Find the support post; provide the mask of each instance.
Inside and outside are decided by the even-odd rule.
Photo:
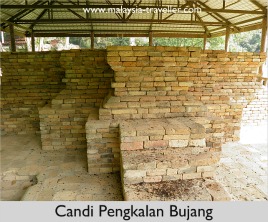
[[[94,49],[94,33],[95,32],[91,31],[91,49]]]
[[[226,30],[225,45],[225,51],[227,52],[229,48],[229,44],[230,32],[230,27],[228,26],[227,25]]]
[[[35,52],[35,40],[34,33],[32,30],[31,35],[31,44],[32,52]]]
[[[207,36],[205,36],[203,40],[203,50],[205,51],[206,50]]]
[[[16,47],[15,38],[14,29],[14,25],[13,24],[9,24],[10,35],[11,41],[11,52],[16,52]]]
[[[149,35],[149,46],[153,46],[153,41],[152,32],[150,30]]]
[[[264,52],[266,51],[267,37],[267,17],[264,17],[262,23],[262,30],[261,43],[260,52]],[[262,80],[263,72],[263,66],[260,66],[259,69],[259,76]]]
[[[261,43],[261,47],[260,51],[263,52],[267,51],[266,50],[267,36],[267,17],[265,17],[263,18],[262,27],[262,34]]]

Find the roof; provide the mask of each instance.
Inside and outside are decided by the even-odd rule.
[[[48,0],[44,1],[28,0],[1,0],[1,29],[5,31],[9,30],[9,24],[14,24],[15,32],[25,35],[30,35],[31,31],[36,36],[90,36],[92,32],[96,36],[148,36],[150,32],[155,37],[211,37],[223,35],[225,34],[226,27],[230,27],[231,32],[240,32],[253,30],[261,28],[263,19],[267,16],[267,0],[158,0],[66,0]],[[85,13],[84,9],[95,10],[106,10],[103,12],[93,12]],[[201,10],[193,13],[188,12],[193,9]],[[132,11],[129,13],[121,13],[127,9]]]

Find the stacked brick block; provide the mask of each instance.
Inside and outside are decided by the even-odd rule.
[[[50,103],[51,99],[56,96],[59,91],[64,87],[64,83],[62,83],[62,79],[64,76],[64,71],[60,66],[59,60],[60,54],[59,52],[44,52],[40,53],[1,53],[1,69],[2,73],[1,82],[1,132],[4,134],[17,134],[40,133],[38,108]]]
[[[190,121],[200,124],[205,128],[205,135],[199,140],[205,141],[205,145],[201,146],[204,153],[216,153],[220,150],[222,142],[238,140],[241,121],[257,124],[267,117],[267,93],[258,80],[258,67],[264,62],[266,54],[262,53],[227,53],[223,51],[202,51],[198,48],[190,47],[186,48],[168,47],[117,47],[110,47],[106,50],[80,50],[57,52],[33,53],[1,53],[2,78],[1,113],[1,125],[3,133],[16,133],[41,132],[43,148],[47,150],[69,148],[88,148],[89,173],[114,172],[120,170],[120,145],[123,157],[129,162],[135,152],[144,152],[145,157],[151,148],[185,150],[194,151],[189,138],[186,147],[172,147],[177,139],[164,140],[168,135],[166,131],[152,137],[145,135],[144,139],[130,146],[143,148],[139,150],[124,150],[124,144],[128,138],[124,134],[126,130],[123,126],[128,121],[141,121],[140,125],[149,119],[148,126],[152,120],[159,121],[170,119],[186,118]],[[191,173],[201,173],[200,169],[197,164]],[[183,177],[178,167],[176,177]],[[215,159],[208,157],[213,166]],[[163,123],[159,123],[159,127],[163,127]],[[136,133],[142,131],[137,128]],[[189,135],[195,134],[191,131]],[[170,168],[168,164],[166,169]]]
[[[98,108],[105,96],[109,91],[113,74],[106,62],[106,52],[103,50],[73,50],[69,51],[65,51],[61,53],[60,62],[65,71],[65,77],[63,81],[66,85],[65,89],[60,92],[51,102],[51,104],[39,109],[40,119],[41,134],[42,148],[46,150],[73,149],[87,147],[85,125],[89,115],[93,118],[98,118]]]
[[[120,150],[119,125],[119,121],[113,120],[109,121],[105,120],[101,120],[93,119],[90,115],[86,125],[87,148],[88,166],[88,173],[93,174],[107,173],[118,172],[120,169]]]
[[[107,95],[99,111],[99,120],[87,122],[88,154],[88,161],[92,170],[100,173],[103,164],[107,163],[106,156],[118,158],[118,150],[105,147],[104,142],[99,150],[94,148],[97,143],[106,136],[100,131],[107,130],[107,125],[120,128],[120,131],[116,138],[121,145],[121,161],[128,162],[131,155],[131,150],[122,152],[122,141],[124,133],[121,129],[122,124],[129,120],[136,121],[158,120],[182,118],[187,118],[204,126],[206,132],[204,137],[206,141],[203,150],[217,156],[223,142],[238,140],[243,108],[252,100],[261,87],[261,83],[257,81],[258,67],[265,61],[265,53],[227,53],[223,51],[202,51],[198,48],[190,47],[186,48],[166,47],[107,47],[107,62],[115,72],[112,84],[113,92]],[[141,152],[151,144],[153,148],[168,143],[149,139],[149,142],[145,140],[137,141],[127,148],[139,147]],[[105,165],[105,171],[111,172],[118,168],[114,159],[110,158],[110,163]],[[198,165],[193,167],[197,167],[191,173],[202,175],[197,169]],[[214,165],[215,158],[207,158]],[[98,138],[94,138],[94,132],[98,132]],[[167,136],[165,132],[158,138]],[[98,128],[91,129],[95,123]],[[105,156],[101,153],[105,149]],[[108,146],[114,146],[110,142]],[[186,150],[191,149],[189,145]]]
[[[206,130],[204,126],[195,122],[188,118],[167,118],[163,119],[129,120],[123,121],[120,125],[120,144],[122,167],[121,173],[124,184],[129,184],[145,182],[158,182],[167,180],[190,179],[205,177],[212,177],[215,166],[219,159],[219,152],[210,151],[206,144]]]
[[[256,94],[254,99],[243,109],[242,120],[242,125],[258,125],[267,124],[268,116],[268,96],[267,87],[263,86],[263,89],[261,90]]]
[[[209,115],[212,116],[218,116],[222,118],[226,124],[225,131],[224,141],[235,141],[239,140],[240,128],[243,108],[254,99],[256,94],[262,89],[262,84],[258,80],[258,69],[263,63],[266,57],[265,53],[252,53],[248,52],[240,53],[227,53],[223,51],[213,51],[207,50],[201,54],[200,64],[193,68],[191,78],[195,84],[190,90],[192,95],[200,99],[207,106]]]
[[[189,74],[191,71],[187,64],[192,64],[193,61],[199,61],[200,48],[192,48],[188,49],[184,48],[166,47],[110,47],[108,50],[107,59],[109,64],[115,72],[115,81],[111,84],[114,91],[113,96],[109,97],[103,107],[105,109],[100,109],[100,119],[132,119],[161,118],[199,116],[206,116],[206,108],[201,101],[194,98],[186,93],[193,84],[189,79]]]

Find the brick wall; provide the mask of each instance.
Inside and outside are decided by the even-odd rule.
[[[113,147],[119,142],[110,140],[109,129],[119,127],[125,120],[148,119],[179,118],[179,117],[190,118],[206,127],[206,145],[211,152],[220,151],[222,142],[235,141],[239,139],[240,128],[243,108],[255,98],[255,94],[261,89],[261,83],[257,81],[257,69],[265,60],[265,53],[227,53],[223,51],[202,51],[198,48],[190,47],[186,48],[168,47],[126,47],[116,46],[107,48],[107,59],[108,63],[114,71],[114,80],[112,84],[113,92],[106,97],[99,111],[99,121],[87,121],[88,156],[89,167],[92,173],[117,171],[119,164],[117,160],[119,151]],[[101,141],[109,139],[109,143],[101,143]]]
[[[115,120],[118,125],[121,119],[138,119],[187,117],[196,118],[195,121],[207,125],[207,133],[211,138],[211,143],[216,143],[222,138],[226,141],[238,140],[243,108],[244,112],[243,122],[257,122],[266,118],[264,105],[267,104],[266,91],[260,91],[262,85],[257,80],[257,68],[264,60],[266,54],[250,53],[226,53],[222,51],[202,51],[198,48],[154,47],[109,47],[107,56],[106,50],[75,50],[59,52],[25,53],[1,53],[2,82],[1,109],[1,129],[3,133],[18,133],[39,132],[39,125],[41,125],[43,145],[47,149],[74,148],[85,147],[85,132],[84,125],[89,115],[89,120]],[[119,151],[111,141],[109,147],[103,147],[100,155],[106,165],[112,164],[114,169],[118,169],[118,159]],[[111,123],[109,132],[99,134],[105,138],[111,138],[111,134],[116,134],[115,123]],[[220,124],[219,120],[215,117],[223,118],[224,122]],[[113,92],[109,94],[111,80]],[[38,107],[40,112],[41,124],[38,112]],[[205,122],[204,118],[211,120]],[[115,71],[115,76],[110,68]]]
[[[226,124],[224,141],[238,141],[243,108],[254,99],[256,94],[261,90],[261,83],[257,81],[258,68],[264,61],[266,56],[265,53],[227,53],[223,51],[214,51],[208,50],[204,52],[201,49],[192,47],[185,48],[167,47],[108,47],[108,63],[115,72],[115,80],[112,86],[114,93],[107,101],[100,113],[100,119],[123,119],[177,117],[182,116],[186,117],[209,116],[214,116],[222,118]]]
[[[63,81],[66,85],[66,86],[56,97],[52,99],[51,104],[39,109],[40,117],[41,136],[42,146],[43,149],[47,150],[86,148],[86,138],[85,125],[89,115],[93,118],[98,118],[98,109],[104,98],[108,93],[111,88],[111,80],[113,76],[113,72],[108,65],[106,61],[106,51],[102,50],[72,50],[61,52],[60,63],[66,72]]]
[[[263,88],[256,94],[254,99],[243,109],[242,120],[242,125],[256,125],[267,124],[268,116],[268,92],[267,87],[263,86]]]
[[[49,104],[51,99],[64,87],[64,83],[61,81],[64,76],[64,71],[59,62],[60,52],[26,53],[5,53],[1,52],[1,67],[2,71],[1,84],[1,133],[16,134],[39,133],[39,120],[38,107],[42,107],[46,104]]]

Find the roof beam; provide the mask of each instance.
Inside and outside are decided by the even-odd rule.
[[[87,13],[86,14],[86,18],[84,19],[88,19],[86,20],[91,19],[92,14],[91,16],[92,13],[91,12]],[[71,4],[76,5],[78,5],[72,1],[73,0],[68,0]],[[89,2],[90,1],[86,0],[86,5],[89,6]],[[90,27],[91,25],[91,30],[93,30],[93,25],[91,22]],[[78,3],[79,5],[79,2]]]
[[[123,6],[121,5],[73,5],[25,5],[5,5],[1,4],[0,7],[3,9],[16,9],[14,8],[21,9],[47,9],[54,9],[73,8],[81,8],[79,9],[88,8],[120,8]],[[242,10],[222,9],[214,9],[207,7],[203,8],[200,9],[204,12],[217,12],[226,13],[245,14],[266,14],[262,11]],[[155,8],[155,6],[147,5],[149,6],[139,6],[139,8],[146,10],[146,9]],[[160,9],[169,9],[169,6],[160,6],[162,7],[157,7]],[[130,8],[136,9],[136,7],[132,6],[125,6],[125,8],[127,8],[132,9]],[[203,4],[205,4],[201,2],[197,3]],[[172,7],[175,8],[177,7]]]
[[[87,32],[87,33],[45,33],[35,33],[35,37],[91,37],[91,33]],[[199,34],[179,33],[168,33],[162,32],[164,33],[155,33],[154,32],[153,37],[162,37],[181,38],[204,38],[204,34]],[[107,34],[103,33],[98,33],[94,34],[94,37],[148,37],[149,35],[149,33],[140,33],[142,34],[130,33],[126,32],[126,33]]]
[[[235,30],[232,30],[231,34],[232,32],[232,34],[237,33],[250,31],[260,29],[262,28],[262,24],[256,24],[258,25],[254,25],[246,27],[241,28],[239,31]],[[225,30],[222,31],[214,33],[211,34],[212,39],[214,37],[224,36],[226,34]]]
[[[174,15],[175,15],[175,13],[171,13],[171,14],[164,18],[163,20],[166,20]],[[180,7],[182,8],[186,7],[189,3],[190,2],[186,2],[185,4]],[[179,1],[178,3],[178,8],[179,6]]]
[[[82,16],[73,10],[68,8],[67,9],[67,10],[76,16],[81,19],[85,19],[86,18]],[[61,3],[62,2],[56,1],[55,2],[61,5],[65,5]]]
[[[249,20],[245,20],[241,22],[234,23],[233,25],[240,25],[245,24],[249,22],[258,21],[256,20],[261,20],[265,17],[261,16],[260,17],[248,19]],[[216,31],[224,29],[222,28],[224,27],[219,27],[221,28],[218,28],[211,30],[211,32],[215,32]],[[242,29],[241,27],[240,29],[236,31],[232,30],[231,31],[232,33],[236,33]],[[250,26],[252,26],[251,24]]]
[[[198,14],[199,13],[195,13],[195,15],[198,20],[202,25],[204,29],[206,35],[210,36],[210,34],[208,29],[206,25],[202,19]],[[194,7],[194,3],[192,3],[191,6]],[[197,6],[196,4],[195,6]]]
[[[8,19],[8,21],[13,21],[19,17],[20,15],[20,18],[25,16],[36,9],[35,7],[33,8],[31,8],[33,9],[29,11],[29,9],[25,8],[25,9],[17,13],[13,16]],[[41,5],[47,4],[46,3],[47,1],[44,2],[38,1],[31,5],[32,6],[36,6],[41,3]],[[27,14],[24,14],[25,13]]]
[[[42,18],[49,9],[44,9],[38,16],[35,20],[37,20],[31,24],[29,28],[32,30],[36,24],[37,22],[38,21]],[[52,1],[48,3],[52,5],[55,3],[55,0],[52,0]]]
[[[35,30],[35,33],[72,33],[77,33],[75,34],[82,33],[86,33],[91,32],[91,30],[85,29],[82,30],[78,29],[66,29],[64,30]],[[107,29],[109,30],[93,30],[94,32],[99,33],[105,32],[118,33],[139,33],[148,33],[151,31],[145,30],[131,30],[127,29],[123,30],[114,30],[116,29],[111,30]],[[168,33],[186,33],[185,31],[169,30],[154,30],[153,33],[159,33],[163,32]],[[199,32],[193,31],[187,31],[187,33],[192,34],[204,34],[204,32],[203,31]]]
[[[30,32],[33,30],[30,29],[25,27],[12,22],[2,19],[1,22],[6,23],[10,25],[11,24],[15,26],[13,27],[18,27],[19,29],[23,29]],[[1,24],[1,29],[4,30],[8,27],[2,27],[2,26]]]
[[[119,13],[115,13],[116,16],[121,20],[123,20],[123,18]],[[113,4],[108,0],[105,0],[108,5],[111,6],[112,9]]]
[[[214,11],[213,14],[215,15],[226,23],[228,23],[225,25],[231,25],[236,29],[239,30],[239,28],[234,25],[230,24],[232,23],[227,19],[221,15],[216,11]],[[198,3],[207,9],[212,9],[204,3],[202,2],[198,2]],[[225,8],[224,11],[227,11]]]
[[[133,11],[131,11],[131,12],[126,19],[127,20],[129,20],[133,13]],[[137,3],[136,7],[137,5],[139,7],[142,2],[142,0],[141,0]],[[133,7],[136,2],[136,0],[135,0],[132,5]]]
[[[87,19],[89,20],[83,19],[42,19],[38,20],[21,20],[15,23],[18,24],[30,24],[35,22],[41,24],[61,24],[68,23],[66,24],[81,23],[88,23],[92,22],[93,23],[122,23],[122,21],[117,19]],[[227,24],[223,22],[204,22],[196,21],[176,20],[167,20],[147,19],[129,19],[131,20],[124,21],[123,24],[127,23],[144,24],[152,24],[150,23],[159,24],[182,24],[195,25],[199,25],[203,26],[205,24],[208,26],[224,26]]]
[[[29,28],[32,29],[34,29],[32,28],[36,25],[37,21],[41,19],[45,14],[48,10],[49,9],[44,9],[39,15],[36,19],[36,21],[31,24]]]
[[[264,14],[267,14],[267,10],[266,7],[265,7],[259,3],[259,2],[255,0],[251,0],[252,3],[264,12],[266,13]]]

